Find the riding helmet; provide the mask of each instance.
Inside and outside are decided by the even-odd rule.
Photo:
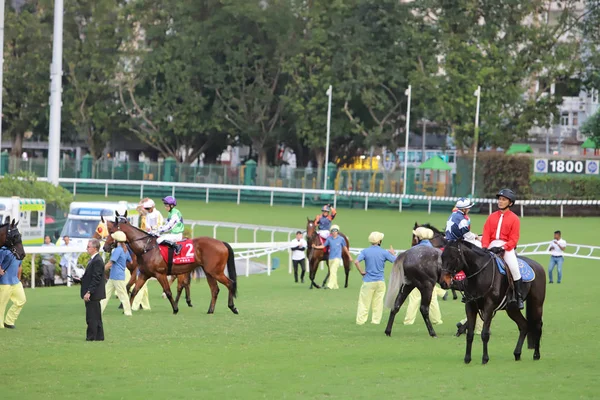
[[[507,188],[500,190],[496,195],[497,199],[498,198],[501,196],[506,198],[510,200],[512,204],[514,204],[516,200],[516,194],[510,189],[505,189]]]
[[[166,205],[170,205],[175,206],[177,205],[177,201],[176,201],[175,197],[171,196],[166,196],[166,197],[162,199],[163,204]]]

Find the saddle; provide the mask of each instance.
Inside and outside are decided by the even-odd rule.
[[[326,240],[327,239],[323,239],[320,235],[317,234],[317,238],[318,237],[320,241],[320,245],[324,245]],[[328,250],[329,250],[326,246],[323,250],[324,254],[326,255],[328,254]]]
[[[168,267],[168,275],[171,275],[171,269],[173,264],[177,265],[184,264],[189,264],[195,262],[195,254],[194,247],[192,239],[187,239],[176,243],[181,246],[181,250],[179,254],[174,254],[174,248],[168,245],[164,244],[159,244],[159,249],[163,260],[167,263]]]
[[[516,258],[518,259],[519,268],[523,283],[524,282],[532,282],[535,278],[535,273],[531,266],[524,260],[520,258]],[[505,261],[500,257],[496,256],[495,259],[498,270],[501,275],[506,275],[506,269],[507,267]]]

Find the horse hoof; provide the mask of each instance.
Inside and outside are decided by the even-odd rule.
[[[482,365],[486,365],[488,363],[489,359],[483,358],[482,361]]]
[[[514,354],[515,361],[520,361],[521,357],[521,354]]]
[[[235,308],[230,308],[233,313],[237,315],[239,314],[239,313],[238,309],[234,307]]]
[[[391,337],[391,331],[386,330],[385,332],[386,336]]]
[[[433,338],[437,338],[436,339],[438,338],[436,334],[430,336]]]
[[[464,359],[464,363],[467,364],[469,364],[471,361],[471,357],[469,356],[470,357],[465,357]]]
[[[175,315],[177,314],[179,310],[178,309],[174,309],[173,312],[174,316]]]
[[[540,354],[534,354],[533,359],[534,360],[536,360],[534,361],[540,360],[541,357]]]
[[[188,307],[193,307],[192,303],[190,302],[191,303],[187,303]]]

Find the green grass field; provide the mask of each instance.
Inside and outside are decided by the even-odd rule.
[[[534,363],[531,350],[524,350],[522,362],[514,362],[512,353],[517,337],[516,325],[500,312],[492,323],[489,365],[481,366],[481,341],[476,337],[471,365],[463,365],[465,337],[454,338],[455,324],[465,313],[460,301],[440,301],[444,323],[436,327],[439,339],[430,339],[420,316],[414,326],[402,326],[405,307],[399,313],[391,339],[384,335],[388,309],[381,325],[356,326],[354,322],[360,281],[357,271],[352,270],[349,288],[336,291],[308,290],[308,284],[295,284],[287,271],[287,256],[281,255],[282,265],[269,276],[265,274],[239,278],[238,316],[232,314],[226,307],[226,289],[222,288],[214,316],[206,314],[210,298],[207,284],[202,279],[192,284],[193,309],[187,308],[182,300],[179,314],[174,316],[156,281],[150,286],[151,311],[136,312],[132,318],[124,317],[112,298],[104,315],[106,342],[85,343],[85,313],[78,286],[25,290],[28,300],[14,330],[0,330],[0,358],[3,372],[0,385],[1,399],[160,398],[306,399],[443,398],[587,399],[598,398],[599,375],[597,363],[600,347],[596,335],[600,328],[596,303],[597,261],[566,259],[562,284],[548,286],[540,361]],[[386,233],[384,245],[400,249],[408,247],[413,221],[430,222],[443,229],[447,215],[412,212],[340,210],[336,221],[355,247],[367,246],[367,235],[374,229]],[[185,218],[241,222],[304,228],[307,215],[313,217],[319,210],[280,206],[182,202],[180,207]],[[522,243],[551,240],[553,230],[561,229],[567,242],[600,246],[596,233],[600,218],[531,218],[522,219]],[[480,232],[485,216],[473,217],[473,229]],[[232,231],[222,230],[222,240],[232,240]],[[270,240],[270,234],[260,234],[260,240]],[[537,258],[547,266],[547,256]],[[325,272],[320,271],[317,278],[322,281]],[[78,196],[78,200],[89,200],[88,196]],[[211,234],[198,229],[195,234]]]

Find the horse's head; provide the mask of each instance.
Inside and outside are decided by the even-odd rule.
[[[307,218],[306,233],[307,237],[310,237],[316,233],[316,226],[314,220],[308,217]]]
[[[19,260],[23,260],[25,256],[25,252],[23,247],[21,235],[17,227],[18,223],[13,219],[11,223],[6,225],[7,229],[6,229],[4,246],[8,248],[15,256]]]

